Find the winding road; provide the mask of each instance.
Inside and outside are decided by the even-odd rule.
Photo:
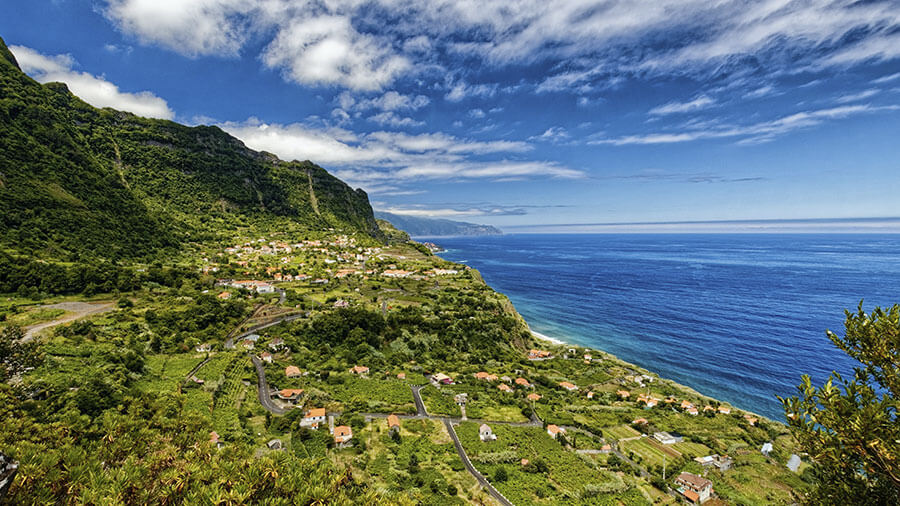
[[[40,306],[36,309],[60,309],[70,313],[65,315],[59,319],[34,325],[27,327],[22,342],[27,342],[31,340],[40,332],[48,328],[73,321],[88,316],[103,313],[114,309],[114,302],[99,302],[95,303],[77,302],[62,302],[60,303]]]
[[[427,385],[410,385],[416,408],[416,415],[396,415],[402,419],[428,419],[442,422],[446,428],[454,444],[456,450],[466,469],[476,480],[484,490],[503,506],[513,506],[474,466],[468,457],[464,448],[453,426],[465,420],[457,417],[446,417],[430,415],[421,397],[420,391]],[[256,370],[258,379],[257,396],[262,406],[268,411],[277,415],[283,415],[290,410],[279,406],[271,399],[262,361],[254,354],[248,353]],[[532,416],[528,422],[491,421],[472,419],[467,420],[474,423],[484,423],[523,427],[542,427],[543,423],[536,413],[532,412]],[[229,336],[225,347],[233,346],[234,339],[239,338],[261,329],[266,328],[301,317],[303,313],[280,318],[274,321],[236,335]],[[612,451],[624,461],[640,471],[643,476],[647,476],[647,472],[617,449]],[[379,418],[387,418],[388,414],[384,413],[356,413],[368,420]],[[571,427],[564,428],[599,437],[594,434],[581,428]],[[343,413],[334,412],[327,415],[338,417]]]
[[[469,472],[489,494],[497,500],[502,506],[513,506],[513,504],[491,485],[489,481],[473,466],[464,449],[456,433],[452,423],[449,419],[444,419],[443,422],[453,442],[458,454],[464,465]]]
[[[251,360],[256,368],[258,379],[258,387],[257,391],[259,401],[265,409],[274,414],[281,415],[285,414],[287,410],[276,405],[272,400],[269,393],[269,389],[266,381],[264,367],[261,360],[254,355],[250,354]]]

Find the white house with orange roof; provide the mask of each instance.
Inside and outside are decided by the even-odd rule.
[[[312,428],[313,429],[317,429],[320,424],[326,422],[326,412],[324,408],[312,408],[306,412],[301,420],[300,425]]]
[[[551,424],[547,426],[547,432],[552,438],[557,439],[558,435],[561,433],[565,433],[565,429],[561,428],[554,424]]]

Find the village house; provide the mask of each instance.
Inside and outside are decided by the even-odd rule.
[[[337,446],[342,447],[346,446],[348,442],[352,439],[352,429],[348,426],[338,426],[334,428],[333,435],[334,441]]]
[[[529,351],[528,360],[543,360],[552,358],[552,355],[550,351],[532,349]]]
[[[268,347],[273,351],[278,351],[284,347],[285,343],[283,339],[281,338],[275,338],[269,343]]]
[[[693,407],[695,406],[690,402],[687,400],[683,400],[680,406],[682,410],[686,410]]]
[[[414,272],[405,270],[391,269],[386,270],[381,274],[385,277],[394,278],[405,278],[410,276]]]
[[[273,361],[273,355],[268,352],[264,352],[260,354],[260,359],[265,362],[271,364]]]
[[[634,425],[637,425],[641,426],[646,425],[650,422],[645,418],[637,418],[631,422],[633,426]]]
[[[400,419],[394,414],[392,414],[387,417],[387,422],[390,433],[400,432]]]
[[[283,448],[283,444],[281,440],[279,439],[272,439],[267,443],[267,447],[271,450],[282,450]]]
[[[349,307],[350,303],[345,300],[341,299],[334,302],[333,307],[338,308],[345,308]]]
[[[691,473],[683,472],[674,480],[678,491],[689,501],[696,504],[701,504],[707,501],[711,496],[713,492],[713,483],[709,480],[700,476]]]
[[[717,454],[700,457],[696,457],[694,460],[700,464],[703,468],[711,467],[715,467],[723,472],[731,468],[733,464],[733,460],[727,455],[723,456]]]
[[[486,373],[488,372],[481,371],[474,374],[474,377],[479,380],[491,381],[495,381],[498,379],[497,375]]]
[[[326,420],[326,412],[324,408],[312,408],[306,412],[301,420],[300,425],[312,428],[313,429],[317,429],[320,423],[324,423]]]
[[[541,399],[541,395],[536,393],[532,393],[527,396],[527,398],[528,400],[533,401],[537,401]]]
[[[300,369],[296,366],[288,366],[285,370],[285,375],[289,378],[293,378],[300,377],[301,373]]]
[[[498,439],[493,433],[491,429],[488,425],[483,423],[479,428],[479,436],[482,442],[491,441]]]
[[[676,433],[662,432],[657,432],[652,436],[660,443],[665,445],[669,445],[683,442],[684,438],[680,434]]]
[[[593,391],[588,391],[586,395],[587,399],[593,399],[595,394],[594,393]]]
[[[278,399],[292,403],[296,403],[304,393],[304,389],[280,389],[275,395]]]
[[[223,300],[227,300],[231,298],[231,293],[227,291],[223,291],[217,295],[218,299]]]
[[[720,405],[718,408],[718,413],[727,415],[731,413],[731,409],[730,408],[726,406]]]
[[[547,432],[553,439],[557,439],[558,435],[561,433],[565,433],[565,429],[561,428],[554,424],[551,424],[547,426]]]
[[[213,346],[209,343],[204,343],[199,345],[194,349],[198,352],[204,353],[205,352],[210,352]]]
[[[252,333],[245,336],[243,337],[247,340],[251,341],[255,343],[260,339],[260,335],[253,333]]]
[[[255,347],[254,341],[247,339],[241,341],[241,346],[245,349],[249,350],[253,350]]]
[[[755,426],[759,419],[748,414],[743,416],[751,426]]]
[[[513,392],[513,389],[508,385],[504,383],[501,383],[498,387],[499,390],[506,393]]]
[[[454,396],[454,400],[456,404],[460,406],[464,406],[467,402],[468,398],[468,394],[466,393],[459,393]]]
[[[771,442],[766,442],[761,448],[761,452],[764,456],[769,457],[771,452],[773,451],[773,446]]]
[[[365,366],[361,366],[357,365],[348,370],[350,371],[349,372],[354,374],[361,375],[365,375],[369,373],[369,368]]]
[[[624,400],[624,399],[628,399],[630,396],[630,392],[629,392],[625,390],[617,390],[616,395],[620,398]]]
[[[515,379],[515,384],[526,388],[533,388],[533,385],[524,378],[520,377],[519,377]]]
[[[401,379],[406,379],[406,374],[402,372],[401,372],[396,375],[397,378],[403,380]]]
[[[448,385],[453,384],[453,380],[448,376],[442,373],[438,373],[431,376],[431,382],[436,386],[443,384],[444,385]]]
[[[561,382],[560,381],[559,386],[567,390],[568,391],[574,391],[579,390],[577,386],[569,382]]]
[[[699,410],[694,406],[689,406],[685,411],[688,415],[695,416],[699,415]]]

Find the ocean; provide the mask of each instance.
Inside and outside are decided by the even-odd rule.
[[[866,309],[900,303],[900,235],[774,234],[515,234],[500,236],[439,238],[430,239],[448,250],[440,256],[476,268],[493,288],[507,295],[534,331],[562,341],[602,350],[733,405],[778,420],[785,418],[776,395],[794,395],[802,374],[809,374],[817,385],[823,383],[833,370],[850,375],[855,362],[833,346],[825,335],[826,328],[842,334],[845,309],[855,310],[862,299]]]

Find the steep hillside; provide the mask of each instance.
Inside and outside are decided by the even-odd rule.
[[[395,227],[408,233],[413,236],[466,236],[499,235],[503,233],[493,226],[443,219],[436,219],[397,215],[380,211],[375,213],[377,218],[388,221]]]
[[[74,97],[62,83],[39,84],[21,72],[12,55],[0,39],[0,249],[57,260],[156,258],[190,241],[203,242],[227,236],[240,227],[265,224],[269,228],[286,224],[314,229],[333,228],[381,237],[365,192],[352,189],[311,162],[285,162],[270,154],[250,150],[240,141],[215,127],[188,127],[169,121],[148,119],[109,109],[97,109]]]

